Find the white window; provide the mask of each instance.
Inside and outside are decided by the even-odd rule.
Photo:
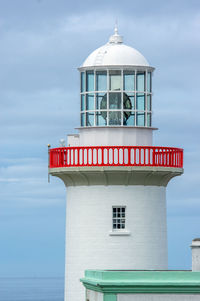
[[[126,210],[126,207],[124,206],[114,206],[112,212],[113,210],[112,221],[112,226],[113,230],[116,230],[125,229]]]

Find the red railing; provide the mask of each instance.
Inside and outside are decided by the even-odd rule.
[[[64,167],[70,167],[93,166],[153,166],[172,167],[183,168],[183,149],[178,148],[160,147],[136,146],[90,146],[88,147],[63,147],[51,149],[49,151],[49,168]]]

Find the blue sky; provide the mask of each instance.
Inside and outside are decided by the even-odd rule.
[[[191,269],[191,255],[189,246],[194,237],[200,236],[200,176],[199,172],[200,166],[199,154],[200,150],[200,95],[199,91],[200,67],[200,2],[196,0],[150,1],[146,0],[106,1],[27,0],[0,0],[0,159],[0,276],[64,276],[65,204],[65,186],[59,179],[51,178],[51,184],[47,183],[47,144],[57,147],[60,139],[73,132],[73,128],[79,126],[79,74],[77,69],[92,50],[106,43],[113,30],[115,19],[118,19],[119,33],[123,35],[125,43],[139,50],[156,69],[153,78],[153,125],[159,128],[154,135],[154,145],[184,147],[184,175],[174,179],[169,183],[167,193],[169,257],[169,268],[178,269]]]

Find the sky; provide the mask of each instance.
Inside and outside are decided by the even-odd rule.
[[[64,277],[65,220],[66,193],[64,185],[59,179],[52,177],[48,184],[47,167],[48,163],[47,148],[49,142],[53,148],[59,146],[59,140],[67,135],[75,132],[74,128],[79,126],[79,73],[77,69],[91,52],[106,43],[113,30],[116,18],[118,21],[119,33],[124,36],[124,43],[140,51],[155,69],[153,80],[153,126],[160,128],[154,134],[154,145],[184,147],[184,175],[172,179],[167,188],[167,207],[169,262],[169,269],[191,269],[191,252],[190,247],[192,239],[200,236],[200,159],[200,95],[199,91],[200,75],[200,0],[170,0],[166,1],[154,0],[95,1],[39,0],[0,0],[0,192],[0,277],[45,277],[57,276]]]

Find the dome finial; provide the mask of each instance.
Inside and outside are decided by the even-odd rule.
[[[116,18],[115,23],[114,34],[117,35],[118,35],[118,20]]]
[[[118,23],[116,18],[114,30],[114,35],[111,36],[109,40],[109,43],[112,44],[119,44],[123,43],[123,37],[118,34]]]

